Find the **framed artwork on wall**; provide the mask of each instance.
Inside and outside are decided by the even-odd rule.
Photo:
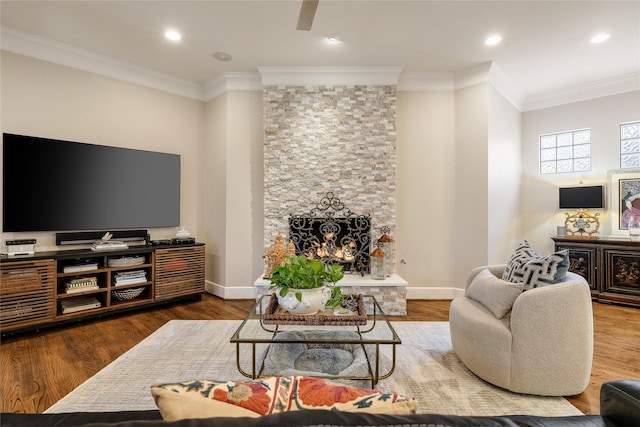
[[[610,220],[610,237],[629,238],[629,220],[632,215],[640,215],[640,169],[618,169],[608,171],[609,195],[609,207],[608,211]]]

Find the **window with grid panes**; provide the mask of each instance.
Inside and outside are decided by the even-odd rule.
[[[539,139],[540,153],[540,174],[550,174],[589,171],[591,170],[591,156],[590,129],[577,130],[540,135]]]
[[[640,167],[640,121],[634,122],[620,124],[620,153],[621,157],[620,164],[620,168],[636,168]]]

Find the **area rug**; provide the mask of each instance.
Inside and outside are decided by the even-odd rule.
[[[54,413],[86,411],[91,412],[157,409],[149,391],[151,384],[201,379],[220,380],[239,380],[244,378],[236,368],[235,344],[228,342],[241,321],[225,320],[210,321],[196,320],[173,320],[163,326],[45,411],[45,413]],[[579,411],[563,398],[530,396],[512,393],[488,384],[467,370],[452,350],[448,322],[392,322],[403,343],[397,347],[397,367],[391,377],[378,383],[377,389],[416,398],[419,403],[418,412],[458,415],[496,415],[519,414],[550,416],[581,415]],[[240,356],[243,366],[250,366],[251,346],[245,346],[246,351]],[[382,345],[382,361],[388,365],[391,355],[391,347]]]

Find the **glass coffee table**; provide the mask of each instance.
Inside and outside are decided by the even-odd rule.
[[[396,345],[401,344],[401,340],[377,302],[374,296],[369,295],[359,296],[362,313],[354,311],[354,316],[333,316],[332,310],[318,313],[317,315],[297,316],[282,319],[273,315],[275,296],[265,295],[260,298],[230,339],[236,346],[237,368],[242,375],[254,379],[267,376],[294,375],[304,375],[332,379],[363,380],[370,381],[373,389],[380,380],[387,378],[393,373],[396,363]],[[391,345],[391,356],[383,363],[380,350],[383,345]],[[248,349],[251,353],[248,362],[245,353]]]

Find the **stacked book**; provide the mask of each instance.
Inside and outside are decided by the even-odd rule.
[[[73,279],[65,283],[65,293],[71,293],[82,292],[84,291],[98,289],[97,277],[83,277],[79,278]]]
[[[88,296],[90,297],[76,297],[63,300],[59,303],[62,310],[62,314],[68,314],[80,311],[101,307],[101,303],[94,297]]]
[[[69,273],[85,271],[97,270],[98,266],[97,262],[86,262],[88,263],[84,263],[64,266],[63,271],[65,273]]]
[[[147,282],[146,272],[143,270],[133,270],[131,271],[126,271],[115,274],[114,279],[114,286],[131,285],[129,284],[143,283]]]

